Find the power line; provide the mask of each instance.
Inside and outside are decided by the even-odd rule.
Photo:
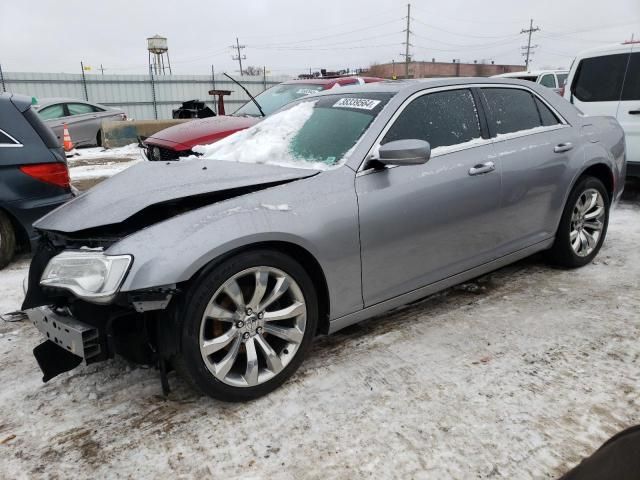
[[[534,29],[533,24],[533,19],[530,19],[530,24],[528,29],[524,29],[519,33],[528,35],[528,39],[526,47],[521,47],[526,50],[526,53],[524,52],[526,69],[529,70],[530,58],[531,58],[532,50],[533,49],[537,48],[537,45],[531,45],[532,33],[540,30],[540,28],[536,26]]]

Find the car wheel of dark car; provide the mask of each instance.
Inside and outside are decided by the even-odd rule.
[[[588,264],[596,256],[602,245],[607,231],[609,217],[610,201],[606,188],[598,178],[586,176],[579,180],[571,192],[564,210],[554,244],[550,251],[551,260],[558,265],[570,268],[576,268]]]
[[[13,258],[15,251],[16,243],[15,232],[11,221],[5,212],[0,210],[0,269],[1,269],[8,265]]]
[[[220,263],[207,273],[188,291],[184,302],[181,353],[174,363],[178,371],[205,394],[224,401],[237,401],[250,400],[266,394],[278,387],[296,371],[308,350],[315,334],[318,317],[317,297],[312,280],[299,263],[278,251],[260,250],[240,254]]]

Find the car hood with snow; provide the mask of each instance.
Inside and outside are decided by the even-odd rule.
[[[152,215],[147,210],[153,206],[175,207],[177,202],[182,202],[182,210],[195,208],[272,186],[315,175],[316,170],[269,165],[193,159],[185,162],[140,163],[105,181],[36,222],[34,226],[38,229],[69,233],[122,222],[139,213]]]

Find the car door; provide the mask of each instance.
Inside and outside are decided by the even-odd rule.
[[[418,94],[403,105],[383,132],[377,145],[400,139],[419,139],[428,141],[432,145],[431,157],[426,164],[385,168],[369,168],[357,173],[356,184],[359,207],[364,304],[368,306],[424,286],[494,259],[494,247],[498,236],[496,230],[500,193],[500,168],[489,141],[481,138],[481,122],[471,89],[457,88]]]
[[[640,164],[640,51],[634,51],[631,55],[629,62],[622,92],[621,100],[617,112],[617,118],[625,132],[627,161]]]
[[[66,116],[66,111],[63,103],[59,103],[46,106],[38,110],[38,114],[47,126],[51,128],[62,146],[63,139],[63,127],[64,119]]]
[[[502,188],[500,221],[496,229],[499,239],[497,246],[500,257],[548,239],[554,235],[557,225],[558,209],[562,204],[566,187],[562,180],[568,167],[570,156],[577,153],[573,149],[578,143],[577,133],[538,95],[522,86],[484,86],[481,91],[486,107],[489,128],[502,169]]]
[[[78,102],[74,103],[69,102],[66,105],[68,116],[66,120],[72,140],[76,145],[89,144],[95,144],[97,131],[99,130],[101,121],[97,118],[97,114],[92,105]]]

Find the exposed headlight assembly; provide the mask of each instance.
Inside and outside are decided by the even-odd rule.
[[[107,303],[112,300],[122,283],[132,261],[132,255],[106,255],[102,252],[88,251],[65,251],[51,259],[44,271],[39,284],[48,287],[55,287],[69,290],[78,297],[94,303]]]

